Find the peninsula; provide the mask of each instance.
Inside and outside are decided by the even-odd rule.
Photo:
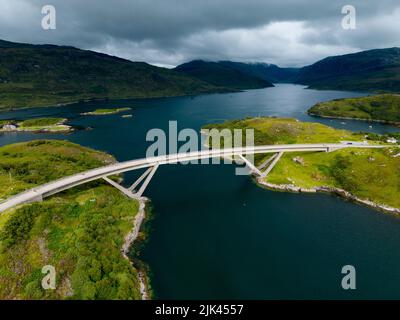
[[[8,210],[0,215],[0,299],[143,299],[143,282],[146,275],[126,258],[127,247],[133,240],[131,232],[135,232],[135,239],[142,236],[137,222],[142,220],[143,206],[136,200],[125,197],[116,189],[104,183],[95,182],[86,186],[79,187],[37,203],[24,205]],[[64,141],[37,140],[0,147],[0,200],[22,191],[55,179],[115,162],[113,156]],[[43,275],[41,271],[44,265],[53,265],[57,271],[56,290],[44,290],[41,285]]]
[[[357,98],[337,99],[325,102],[318,103],[308,110],[309,115],[329,118],[350,119],[371,121],[397,125],[400,126],[400,95],[396,94],[379,94],[381,95],[376,95]]]
[[[330,192],[388,212],[400,213],[400,198],[398,197],[400,181],[400,146],[394,144],[393,147],[378,149],[362,149],[348,148],[326,153],[288,153],[283,155],[267,176],[258,179],[259,184],[275,190],[298,192]],[[301,122],[295,119],[285,119],[264,117],[230,121],[219,124],[211,124],[203,127],[209,129],[254,129],[255,145],[276,144],[317,143],[347,143],[358,142],[381,143],[382,137],[374,134],[353,133],[349,131],[336,129],[317,123]],[[267,161],[270,156],[255,156],[255,163],[258,167]]]

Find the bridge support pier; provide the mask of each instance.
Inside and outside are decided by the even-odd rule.
[[[269,174],[280,159],[282,156],[284,152],[278,152],[274,157],[272,162],[268,167],[261,175],[262,178],[264,178]]]
[[[129,188],[126,188],[114,181],[105,176],[105,177],[102,178],[111,185],[118,189],[119,190],[124,194],[129,197],[133,199],[140,199],[155,173],[159,166],[158,162],[156,165],[147,169]],[[139,190],[137,192],[136,189],[140,184],[143,180],[145,180],[144,181]]]
[[[252,172],[262,178],[264,178],[269,174],[280,159],[282,156],[284,152],[278,152],[269,158],[261,164],[258,168],[246,158],[243,155],[239,154],[239,158],[249,167]],[[261,171],[266,165],[270,164],[264,172]]]
[[[252,163],[245,157],[243,155],[239,154],[240,159],[249,167],[251,171],[260,176],[262,175],[262,172]]]
[[[154,175],[159,166],[158,162],[155,166],[153,166],[147,175],[147,177],[143,183],[141,187],[135,194],[136,196],[140,198],[144,192],[149,183]]]
[[[39,195],[33,199],[30,200],[24,203],[28,204],[38,202],[43,202],[43,196],[41,195]]]
[[[103,177],[103,179],[111,185],[118,189],[119,190],[124,194],[130,198],[136,199],[136,198],[133,193],[116,182],[112,180],[107,177]]]
[[[265,168],[270,162],[278,156],[278,153],[277,153],[273,155],[267,159],[260,165],[258,167],[259,170],[261,170]]]
[[[132,192],[148,175],[152,170],[152,167],[150,167],[127,189],[131,192]]]
[[[327,147],[327,151],[325,152],[329,152],[327,153],[331,152],[341,149],[340,147]]]

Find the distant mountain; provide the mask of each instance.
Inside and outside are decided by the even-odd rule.
[[[294,82],[300,69],[301,68],[283,68],[276,66],[278,65],[263,63],[249,63],[226,61],[220,61],[221,64],[240,71],[253,76],[266,80],[273,83],[281,83]]]
[[[196,60],[177,66],[174,70],[179,72],[196,78],[216,86],[239,89],[251,89],[269,87],[273,87],[273,84],[269,81],[257,76],[233,67],[225,62],[211,62],[200,60]]]
[[[100,53],[67,46],[25,44],[0,40],[0,109],[53,105],[85,100],[161,97],[218,92],[225,92],[274,86],[272,82],[290,82],[302,84],[319,89],[355,90],[381,92],[400,92],[400,48],[378,49],[351,54],[329,57],[303,68],[281,68],[275,65],[262,63],[247,63],[226,61],[210,62],[198,60],[183,64],[172,70],[156,67],[143,62],[134,62]]]
[[[171,70],[157,67],[141,62],[134,62],[100,53],[67,46],[22,44],[0,40],[0,109],[5,109],[59,104],[75,101],[96,99],[135,98],[175,96],[225,91],[230,89],[220,88],[185,74]]]
[[[301,69],[295,82],[308,85],[312,88],[323,89],[352,90],[371,91],[380,92],[378,91],[400,92],[400,48],[390,48],[386,49],[378,49],[365,51],[357,53],[329,57]]]

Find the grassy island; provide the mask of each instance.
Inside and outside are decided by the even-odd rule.
[[[400,95],[394,94],[383,94],[358,98],[338,99],[330,101],[318,103],[308,110],[308,114],[323,117],[324,117],[363,120],[383,122],[400,125]]]
[[[125,108],[118,108],[104,109],[106,108],[101,109],[97,109],[94,111],[90,112],[82,113],[82,115],[106,115],[117,114],[122,112],[129,111],[132,109],[128,107],[123,107]]]
[[[0,120],[0,132],[10,132],[15,131],[24,132],[28,131],[33,132],[69,132],[74,130],[71,126],[65,124],[68,119],[62,118],[36,118],[22,121],[12,120]]]
[[[259,180],[259,183],[273,189],[288,191],[312,192],[321,191],[331,192],[389,211],[395,211],[400,209],[400,199],[399,195],[400,189],[400,148],[397,144],[390,148],[378,149],[353,149],[349,148],[328,153],[317,152],[313,153],[308,152],[302,153],[285,153],[267,177]],[[270,144],[283,144],[331,142],[336,143],[343,141],[362,141],[366,139],[373,143],[378,143],[383,138],[375,134],[354,133],[344,130],[339,130],[317,123],[301,122],[295,119],[263,118],[252,118],[241,120],[230,121],[220,124],[213,124],[203,127],[208,129],[215,128],[219,130],[226,128],[231,129],[242,129],[253,128],[255,132],[255,145]],[[255,157],[256,165],[259,165],[272,155],[260,155]]]
[[[138,202],[127,198],[114,188],[99,181],[91,184],[71,189],[65,192],[51,197],[40,203],[23,205],[0,214],[0,299],[140,299],[138,272],[120,252],[126,237],[132,228],[134,219],[138,211]],[[68,175],[114,162],[112,156],[63,141],[40,140],[0,147],[0,197],[4,198],[40,184]],[[56,290],[42,290],[41,282],[44,275],[41,271],[44,265],[53,265],[56,271]]]

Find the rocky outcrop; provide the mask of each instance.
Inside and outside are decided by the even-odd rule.
[[[378,210],[394,214],[400,214],[400,209],[383,204],[379,204],[372,201],[360,198],[356,196],[345,190],[338,188],[326,186],[315,187],[311,188],[304,188],[296,186],[292,184],[273,184],[265,181],[261,178],[257,179],[258,184],[259,184],[273,190],[288,192],[305,193],[311,193],[322,192],[327,193],[334,194],[339,196],[350,200],[373,208]]]
[[[345,190],[337,188],[323,186],[321,187],[317,187],[316,190],[320,192],[326,192],[338,195],[342,197],[374,208],[378,210],[387,212],[395,214],[400,214],[400,209],[383,204],[379,204],[369,200],[363,199],[360,198],[356,196]]]

